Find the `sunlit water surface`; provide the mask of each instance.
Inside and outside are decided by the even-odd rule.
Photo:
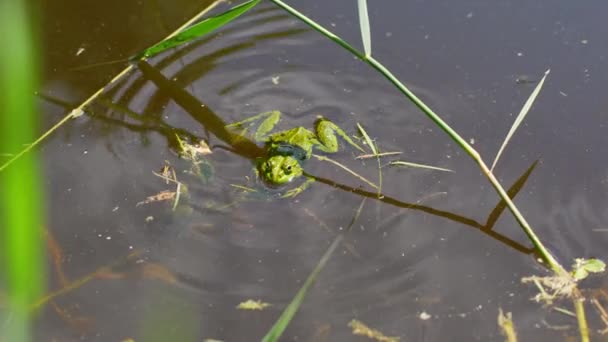
[[[315,284],[285,334],[284,340],[353,341],[348,322],[356,318],[385,333],[409,341],[503,340],[496,322],[499,308],[512,313],[521,340],[551,341],[577,335],[576,322],[530,301],[536,289],[519,281],[523,276],[546,273],[525,250],[531,246],[509,213],[505,211],[489,233],[480,230],[499,200],[472,160],[383,78],[340,48],[266,2],[215,35],[153,59],[149,62],[200,102],[201,110],[231,123],[271,109],[284,112],[278,130],[299,126],[312,128],[318,114],[330,119],[353,135],[359,122],[383,152],[400,151],[402,155],[381,160],[383,165],[397,159],[449,168],[453,173],[386,166],[382,168],[382,202],[368,185],[329,163],[310,159],[305,165],[306,172],[342,185],[342,189],[318,182],[294,199],[273,199],[269,194],[245,195],[235,184],[265,190],[255,179],[252,161],[231,152],[229,146],[208,132],[194,110],[182,107],[138,71],[131,72],[79,118],[65,125],[43,145],[49,200],[48,231],[59,247],[49,255],[49,293],[97,272],[93,278],[45,304],[38,319],[39,340],[134,341],[198,341],[208,338],[230,341],[259,341],[294,295],[338,233],[345,233],[361,205],[360,214]],[[524,214],[556,257],[568,267],[575,257],[606,257],[608,219],[605,209],[608,175],[604,148],[608,143],[605,93],[607,48],[602,28],[604,3],[540,2],[513,1],[494,4],[474,0],[462,2],[392,2],[370,5],[374,54],[491,162],[510,126],[534,85],[516,81],[524,77],[537,82],[548,68],[553,69],[539,98],[497,166],[496,173],[508,188],[536,159],[540,161],[515,200]],[[44,10],[46,75],[40,92],[68,104],[41,100],[48,126],[56,121],[121,69],[115,65],[75,71],[70,68],[129,56],[160,38],[202,6],[184,1],[180,4],[131,4],[108,2],[84,9],[79,1]],[[354,2],[295,1],[291,4],[357,45],[360,39]],[[208,180],[191,174],[192,163],[177,156],[174,133],[208,141],[213,153],[203,158],[211,165]],[[188,189],[174,212],[171,201],[141,204],[147,197],[176,187],[153,174],[168,162]],[[353,159],[359,153],[347,145],[331,157],[368,179],[378,182],[378,161]],[[235,306],[246,299],[260,299],[273,305],[262,312],[240,311]],[[589,311],[592,327],[601,327],[594,312]],[[571,326],[564,330],[550,329],[550,325]],[[346,188],[368,191],[367,197]]]

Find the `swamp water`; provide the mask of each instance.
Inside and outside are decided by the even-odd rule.
[[[125,341],[198,341],[209,338],[227,341],[250,341],[262,338],[295,294],[337,234],[346,230],[365,198],[361,213],[318,279],[281,340],[328,341],[364,340],[353,336],[347,322],[356,319],[404,341],[503,341],[496,322],[499,308],[512,312],[520,340],[552,341],[578,335],[575,320],[529,301],[537,292],[533,285],[520,283],[522,276],[547,274],[530,253],[530,244],[508,211],[503,213],[490,229],[485,225],[499,198],[471,160],[382,77],[337,46],[271,4],[265,3],[213,35],[150,60],[151,65],[199,101],[199,108],[182,108],[167,89],[159,88],[137,69],[129,74],[91,106],[87,114],[66,124],[42,146],[49,199],[49,266],[49,294],[81,279],[86,281],[40,305],[37,329],[39,341]],[[605,91],[608,80],[601,3],[507,1],[496,5],[480,1],[450,2],[391,2],[369,5],[375,56],[491,161],[515,117],[545,69],[552,69],[544,89],[497,166],[496,174],[507,188],[536,161],[540,160],[514,201],[544,242],[566,267],[577,257],[607,258],[608,218],[605,208],[608,189],[608,169],[604,149],[608,142]],[[118,64],[75,71],[71,68],[128,57],[155,42],[205,5],[191,1],[126,3],[111,1],[85,5],[80,2],[45,3],[43,25],[45,73],[41,101],[49,127],[123,68]],[[401,156],[382,159],[382,164],[397,159],[449,168],[453,173],[386,166],[382,168],[382,200],[377,200],[374,189],[334,165],[316,160],[306,161],[305,171],[329,181],[316,183],[294,199],[270,199],[266,196],[243,196],[243,190],[232,185],[256,187],[251,160],[238,155],[205,128],[205,115],[215,115],[228,123],[271,109],[284,112],[279,130],[299,126],[312,128],[317,114],[323,114],[353,135],[358,121],[376,142],[381,152],[402,151]],[[359,39],[355,2],[294,1],[289,3],[357,46]],[[193,174],[193,162],[177,157],[175,137],[207,140],[213,152],[200,157],[201,175]],[[344,143],[340,152],[329,156],[376,183],[379,170],[376,159],[354,160],[359,153]],[[175,191],[175,186],[153,174],[168,164],[188,189],[173,212],[173,201],[142,202],[164,190]],[[238,311],[235,306],[248,299],[260,299],[273,305],[262,311]],[[593,329],[603,326],[589,305],[588,318]],[[599,276],[585,282],[594,289],[606,286]]]

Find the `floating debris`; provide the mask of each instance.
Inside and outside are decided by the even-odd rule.
[[[175,199],[176,195],[176,191],[164,190],[154,195],[147,197],[146,200],[137,203],[136,206],[140,206],[146,204],[163,201],[167,201]]]
[[[193,161],[197,161],[199,155],[203,155],[202,156],[211,154],[212,152],[208,145],[204,140],[200,140],[197,144],[190,144],[181,139],[177,134],[176,137],[180,147],[180,151],[179,154],[184,158]]]
[[[271,304],[264,302],[260,300],[254,300],[250,299],[246,301],[239,303],[236,308],[242,310],[262,310],[270,306],[271,306]]]
[[[576,288],[576,282],[571,276],[566,275],[564,276],[549,276],[543,277],[535,276],[525,277],[521,279],[522,283],[529,283],[531,282],[535,284],[539,290],[538,294],[531,299],[537,302],[543,302],[546,304],[551,304],[554,300],[565,297],[571,297]]]
[[[383,342],[396,342],[401,339],[398,337],[390,337],[385,335],[381,332],[375,329],[370,328],[362,322],[358,320],[351,320],[348,326],[352,328],[352,333],[355,335],[365,336],[378,341]]]

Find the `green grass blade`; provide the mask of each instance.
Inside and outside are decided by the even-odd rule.
[[[422,168],[440,171],[449,172],[454,172],[453,170],[445,168],[438,167],[410,162],[402,161],[392,161],[388,164],[394,166],[402,166],[418,168]]]
[[[503,151],[513,135],[517,129],[528,113],[540,91],[548,74],[549,74],[550,70],[546,70],[545,74],[532,93],[525,103],[520,112],[516,118],[513,124],[495,158],[490,169],[492,171],[497,163]]]
[[[373,154],[376,158],[378,165],[378,187],[377,192],[379,197],[381,196],[383,179],[381,162],[380,158],[379,151],[376,145],[369,136],[363,127],[357,122],[357,127],[363,136],[366,143],[370,148]]]
[[[143,57],[148,58],[164,51],[208,34],[232,21],[258,4],[262,0],[250,0],[240,5],[236,6],[221,14],[213,17],[208,18],[192,26],[169,39],[162,41],[138,54],[131,59],[135,60]]]
[[[33,314],[28,308],[42,293],[45,279],[43,269],[43,249],[41,229],[43,224],[42,192],[38,154],[31,153],[22,158],[9,170],[0,174],[0,278],[4,287],[0,291],[7,296],[2,299],[0,314],[0,340],[26,342],[32,340],[32,326]],[[27,6],[30,2],[19,0],[1,0],[0,5],[0,32],[5,48],[0,49],[0,135],[0,153],[14,151],[22,148],[24,143],[31,141],[36,134],[38,114],[34,94],[37,89],[38,64],[32,23],[38,23],[28,16]]]
[[[362,126],[358,123],[357,122],[357,126],[363,137],[365,141],[370,148],[374,156],[376,156],[378,155],[378,151],[375,145],[372,140]]]
[[[371,40],[370,25],[367,7],[367,0],[358,0],[358,10],[360,27],[365,55],[367,57],[371,56]]]
[[[303,301],[309,289],[320,272],[324,267],[333,253],[343,239],[343,235],[339,235],[333,242],[323,256],[304,284],[273,326],[262,340],[264,342],[273,342],[278,340],[296,313]]]

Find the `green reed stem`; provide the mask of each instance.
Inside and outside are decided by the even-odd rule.
[[[499,195],[505,202],[517,221],[540,254],[542,258],[556,274],[569,276],[567,271],[563,267],[550,253],[545,247],[508,195],[500,183],[495,177],[475,149],[420,99],[394,76],[385,66],[371,56],[367,56],[330,31],[318,24],[287,4],[280,0],[270,0],[272,2],[339,45],[375,69],[394,85],[403,94],[410,100],[439,127],[471,157],[475,160],[484,174],[488,179]]]

